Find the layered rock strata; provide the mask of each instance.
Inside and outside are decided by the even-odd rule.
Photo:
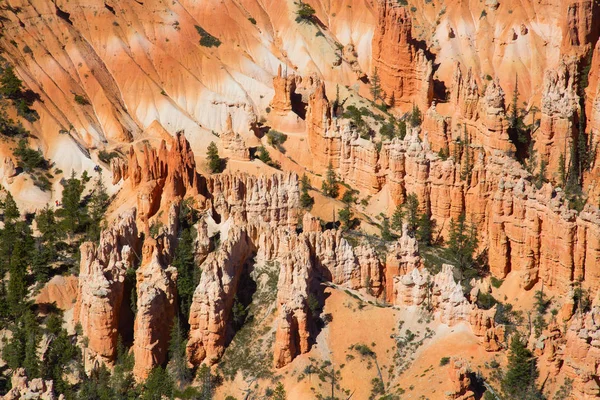
[[[433,64],[424,51],[418,48],[412,36],[412,19],[410,13],[403,7],[391,0],[379,0],[377,25],[373,37],[372,46],[373,70],[370,76],[374,75],[376,69],[380,79],[385,101],[390,105],[407,109],[412,106],[413,102],[423,111],[428,109],[433,98]]]

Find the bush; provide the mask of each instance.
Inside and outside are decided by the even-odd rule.
[[[253,18],[251,17],[247,19],[254,25],[258,24],[257,23],[257,21]]]
[[[488,310],[498,303],[497,300],[489,293],[485,293],[481,292],[478,294],[477,301],[477,305],[481,308],[485,310]]]
[[[199,35],[201,36],[200,43],[201,46],[210,48],[213,47],[218,47],[221,45],[221,41],[217,38],[213,36],[205,30],[196,24],[195,27]]]
[[[500,288],[503,283],[503,280],[497,278],[492,276],[490,280],[491,281],[491,285],[495,288]]]
[[[278,131],[271,129],[267,134],[267,140],[268,144],[281,150],[281,146],[287,139],[287,135]]]
[[[104,150],[101,150],[98,154],[98,156],[99,160],[103,162],[108,164],[114,158],[116,158],[120,157],[118,153],[114,151],[110,152],[110,153]]]
[[[442,357],[440,360],[440,364],[438,365],[443,366],[448,365],[450,361],[450,357]]]
[[[26,172],[30,172],[36,169],[41,168],[45,168],[47,165],[47,163],[43,156],[41,152],[29,148],[26,139],[21,139],[18,143],[17,148],[13,152],[13,153],[17,159],[17,165],[22,168]]]
[[[297,16],[295,20],[299,23],[309,23],[314,22],[314,16],[316,12],[314,8],[308,4],[301,1],[301,0],[297,3],[298,9],[296,12]]]
[[[75,102],[79,104],[80,105],[88,105],[90,104],[88,100],[83,96],[76,94],[75,93],[74,98]]]
[[[364,344],[356,344],[358,345],[354,345],[354,350],[356,350],[361,356],[366,357],[374,357],[375,353],[368,346]]]

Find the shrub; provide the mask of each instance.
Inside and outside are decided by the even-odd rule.
[[[361,356],[366,357],[374,357],[375,353],[370,349],[370,347],[364,344],[356,344],[358,345],[354,345],[354,350],[356,350]]]
[[[492,276],[490,280],[493,287],[496,288],[500,288],[503,283],[503,280],[497,278]]]
[[[88,105],[90,104],[88,100],[83,96],[76,94],[75,93],[74,98],[75,102],[79,104],[80,105]]]
[[[251,17],[247,19],[254,25],[258,24],[257,23],[257,21],[253,18]]]
[[[201,36],[200,43],[201,46],[210,48],[213,47],[218,47],[221,45],[221,41],[217,38],[213,36],[201,27],[197,25],[195,25],[195,27],[199,35]]]
[[[448,365],[450,361],[450,357],[442,357],[440,360],[440,364],[438,365],[443,366]]]
[[[99,160],[103,162],[108,164],[114,158],[118,158],[119,154],[118,153],[114,151],[110,152],[110,153],[105,150],[101,150],[98,154],[98,156]]]
[[[21,139],[18,143],[17,148],[13,152],[13,153],[17,159],[17,165],[27,172],[30,172],[35,169],[41,168],[45,168],[47,163],[43,156],[41,152],[29,148],[26,139]]]
[[[296,12],[297,16],[295,20],[299,23],[309,23],[314,22],[314,16],[316,12],[314,8],[308,4],[303,2],[300,0],[297,4],[298,8]]]
[[[268,144],[281,150],[281,146],[287,139],[287,135],[278,131],[271,129],[267,134],[267,138]]]

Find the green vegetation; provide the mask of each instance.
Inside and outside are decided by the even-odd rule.
[[[413,104],[413,107],[408,119],[409,124],[414,127],[420,126],[422,122],[422,113],[418,106],[417,106]]]
[[[402,120],[397,120],[392,116],[390,116],[387,122],[383,124],[379,132],[384,139],[391,140],[396,137],[401,138],[399,139],[404,139],[406,132],[406,122]]]
[[[272,167],[277,169],[281,169],[281,165],[276,161],[272,160],[271,156],[267,149],[263,146],[259,146],[257,149],[256,153],[256,157],[264,163]]]
[[[271,129],[267,134],[267,141],[269,145],[276,148],[282,152],[286,152],[285,151],[282,146],[285,142],[287,139],[287,135],[278,131]]]
[[[30,108],[36,95],[32,92],[23,88],[21,80],[16,75],[13,67],[9,65],[4,68],[0,77],[0,95],[5,98],[11,100],[17,111],[18,115],[23,117],[29,121],[33,122],[40,118],[36,111]]]
[[[207,149],[207,161],[210,172],[215,173],[221,172],[221,168],[222,162],[219,156],[218,149],[215,142],[211,142]]]
[[[314,204],[314,199],[308,192],[309,189],[311,189],[310,183],[307,176],[304,174],[301,179],[300,186],[301,192],[300,199],[300,203],[301,207],[305,209],[310,210]]]
[[[474,257],[474,253],[478,245],[478,241],[476,227],[474,224],[468,224],[466,221],[466,216],[463,212],[459,217],[457,221],[451,220],[448,238],[448,255],[456,268],[460,271],[460,280],[469,280],[474,276],[470,273],[476,271],[477,265]]]
[[[373,98],[373,102],[376,103],[380,100],[382,99],[383,92],[381,86],[381,81],[379,76],[377,67],[375,67],[373,74],[370,79],[370,92]]]
[[[351,119],[351,125],[358,131],[360,135],[363,139],[367,139],[372,136],[373,132],[363,117],[377,118],[373,112],[362,106],[359,110],[355,105],[349,105],[345,110],[342,115],[343,118]],[[384,118],[378,117],[382,120]]]
[[[90,104],[87,98],[86,97],[81,95],[75,94],[74,96],[74,100],[77,104],[82,105],[88,105]]]
[[[217,38],[213,36],[201,27],[197,25],[195,25],[195,27],[197,31],[201,38],[200,40],[200,44],[201,46],[210,48],[213,47],[217,47],[217,48],[221,45],[221,41]]]
[[[507,370],[501,383],[503,395],[507,398],[512,399],[535,400],[544,398],[536,385],[536,380],[539,374],[537,368],[536,359],[530,350],[526,348],[525,340],[521,338],[517,333],[512,338],[509,352]]]
[[[335,172],[331,163],[330,163],[327,170],[325,180],[323,181],[321,189],[322,189],[324,195],[333,198],[337,198],[339,194],[338,181]]]
[[[116,151],[108,152],[105,150],[100,150],[98,154],[98,156],[99,160],[105,163],[109,164],[112,159],[120,157],[118,153]]]
[[[316,12],[314,8],[309,4],[305,3],[301,0],[295,3],[298,7],[296,11],[296,17],[295,21],[299,23],[315,23],[315,16]]]
[[[450,357],[442,357],[440,360],[440,361],[439,365],[442,366],[448,365],[450,361]]]

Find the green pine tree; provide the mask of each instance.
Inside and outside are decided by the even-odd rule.
[[[451,220],[449,229],[448,242],[448,250],[449,256],[455,266],[460,272],[462,280],[469,277],[465,276],[467,271],[472,271],[475,267],[474,253],[478,245],[478,241],[476,227],[472,224],[466,224],[466,214],[462,212],[457,221]]]
[[[84,183],[75,177],[75,172],[73,171],[70,178],[63,184],[62,201],[62,208],[58,211],[62,219],[63,230],[71,237],[81,229],[83,217],[86,213],[82,209],[81,204],[81,199],[84,188]]]
[[[339,194],[339,190],[336,176],[335,172],[331,163],[329,163],[325,179],[322,184],[322,190],[325,195],[333,198],[337,198]]]
[[[207,159],[209,171],[213,173],[217,173],[221,171],[221,159],[220,159],[217,146],[213,140],[209,145],[207,149]]]
[[[396,237],[391,233],[389,220],[387,217],[383,217],[383,218],[380,230],[381,230],[381,238],[386,241],[393,241]]]
[[[432,245],[433,241],[433,235],[435,227],[435,221],[431,219],[428,213],[422,213],[419,218],[416,232],[416,236],[419,242],[427,246]]]
[[[180,323],[178,318],[175,318],[171,331],[169,346],[169,371],[173,379],[179,387],[180,390],[191,381],[192,375],[190,370],[187,365],[186,348],[187,342],[184,335],[185,333]]]
[[[525,400],[544,399],[536,386],[536,380],[538,376],[538,372],[535,358],[529,349],[527,349],[525,342],[518,334],[515,334],[511,341],[508,359],[507,371],[501,383],[502,390],[506,399],[520,399]]]
[[[340,223],[341,221],[342,229],[346,230],[350,229],[353,221],[353,214],[351,210],[347,204],[346,207],[343,208],[338,211],[338,216]]]
[[[308,177],[304,174],[301,179],[301,187],[300,204],[304,209],[310,210],[314,204],[314,198],[309,194],[310,184]]]

